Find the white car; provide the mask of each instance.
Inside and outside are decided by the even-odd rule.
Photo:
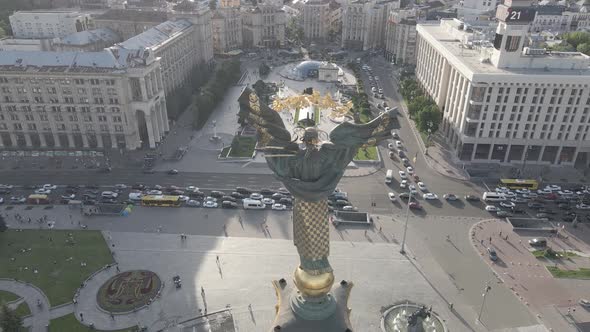
[[[395,147],[393,143],[389,143],[388,145],[388,149],[392,151],[395,150]]]
[[[275,200],[270,198],[263,198],[262,201],[265,205],[273,205],[275,202]]]
[[[400,183],[400,187],[403,188],[407,188],[408,184],[408,181],[406,180],[402,180]]]
[[[199,188],[194,186],[187,186],[185,189],[186,191],[191,192],[195,192],[199,191]]]
[[[391,135],[392,137],[397,139],[398,137],[399,139],[399,135],[398,134],[395,130],[391,130]]]
[[[208,208],[217,208],[218,206],[218,204],[214,201],[207,201],[203,202],[203,207]]]
[[[61,198],[65,200],[71,200],[75,199],[75,194],[70,194],[68,195],[62,195]]]
[[[508,192],[504,192],[504,196],[507,198],[513,198],[517,196],[516,194],[510,191],[506,191]]]
[[[50,190],[54,190],[58,188],[57,187],[56,185],[49,184],[45,184],[41,187],[44,189]]]
[[[262,194],[258,193],[253,193],[250,195],[250,199],[258,200],[262,200],[264,198]]]
[[[547,185],[544,189],[552,192],[555,191],[560,191],[562,189],[561,186],[555,185]]]
[[[358,208],[350,205],[348,205],[341,208],[343,209],[341,210],[346,211],[351,211],[355,212],[358,211]]]
[[[4,203],[4,198],[0,197],[0,204]]]
[[[136,201],[140,201],[142,199],[142,195],[141,193],[133,192],[131,193],[129,193],[128,196],[129,200]]]
[[[0,189],[13,189],[14,186],[13,185],[1,184],[0,185]]]
[[[428,190],[427,189],[426,185],[422,182],[418,182],[417,184],[420,189],[420,190],[424,191]]]
[[[487,205],[485,208],[486,211],[491,212],[496,212],[500,209],[498,207],[491,205]]]
[[[35,194],[42,194],[47,195],[51,194],[51,190],[42,188],[35,190]]]
[[[157,190],[153,189],[155,190],[149,190],[146,192],[148,196],[149,195],[162,195],[162,191],[161,190]]]
[[[190,198],[189,196],[181,195],[180,194],[179,199],[182,202],[187,202],[191,199]]]
[[[125,189],[128,187],[124,184],[116,184],[115,187],[117,189]]]
[[[508,208],[513,208],[517,205],[513,202],[509,201],[503,201],[499,203],[500,205],[500,206]]]
[[[425,200],[437,200],[438,198],[438,196],[436,194],[432,193],[426,193],[422,195]]]
[[[558,191],[557,194],[561,196],[572,196],[574,193],[572,191],[568,190],[564,190],[562,191]]]
[[[409,185],[409,187],[408,187],[411,194],[413,195],[417,194],[417,191],[415,185],[411,184],[413,185]]]
[[[414,173],[414,170],[412,166],[408,166],[406,169],[407,173],[411,175],[415,174]]]
[[[110,191],[104,191],[101,193],[101,197],[106,198],[116,198],[118,197],[118,193]]]
[[[511,190],[506,187],[497,187],[495,190],[496,192],[503,193],[510,191]]]
[[[530,190],[528,189],[518,189],[514,191],[518,194],[529,194],[530,192]]]
[[[590,210],[590,205],[584,204],[583,203],[576,205],[577,210],[578,209],[585,210]]]
[[[540,188],[538,191],[537,189],[537,194],[541,195],[545,195],[553,193],[551,192],[553,191],[543,189],[541,190]]]
[[[397,148],[401,149],[403,147],[402,142],[398,140],[397,142],[396,140],[396,144],[395,142]]]
[[[209,196],[208,196],[204,198],[204,202],[217,202],[217,199],[213,197]]]
[[[403,179],[407,179],[407,174],[403,171],[399,171],[400,178]]]
[[[195,207],[200,207],[201,205],[202,204],[198,201],[194,200],[190,200],[186,203],[188,206]]]
[[[280,204],[276,203],[272,205],[272,210],[274,210],[281,211],[286,210],[286,205],[282,204]]]
[[[396,198],[395,193],[391,192],[389,192],[388,195],[389,200],[393,202],[394,200],[395,202]]]

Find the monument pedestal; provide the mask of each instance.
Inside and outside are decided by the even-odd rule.
[[[306,299],[300,295],[294,283],[288,283],[283,279],[273,281],[273,285],[277,294],[278,300],[276,315],[275,320],[269,331],[274,332],[353,332],[349,319],[350,310],[347,303],[353,283],[344,281],[333,286],[327,298],[321,302]],[[322,313],[325,310],[334,312],[324,319]]]

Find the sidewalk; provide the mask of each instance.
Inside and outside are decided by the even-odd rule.
[[[0,281],[0,290],[3,290],[11,292],[23,298],[29,307],[32,315],[24,319],[24,325],[31,328],[31,332],[46,332],[49,324],[50,316],[50,311],[49,309],[51,306],[46,296],[36,287],[30,284],[10,279],[1,278]],[[41,300],[41,307],[37,306],[37,300]]]

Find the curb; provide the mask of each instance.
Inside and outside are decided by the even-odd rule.
[[[425,150],[426,148],[421,136],[417,133],[415,125],[411,120],[409,114],[405,100],[398,91],[394,88],[394,93],[398,96],[400,101],[400,105],[402,109],[404,114],[408,120],[412,132],[418,144],[420,152],[421,153],[429,168],[435,171],[441,175],[448,178],[461,181],[469,181],[469,178],[462,178],[450,175],[443,172],[439,170],[433,166],[430,160],[431,157],[425,154]],[[399,87],[400,83],[394,76],[393,78]]]

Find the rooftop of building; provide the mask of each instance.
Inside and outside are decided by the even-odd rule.
[[[33,10],[17,11],[13,13],[16,14],[37,14],[35,15],[42,14],[76,14],[78,15],[83,14],[76,10],[58,9],[54,10],[50,9],[46,9],[44,10]]]
[[[91,30],[87,30],[71,34],[62,38],[60,38],[55,42],[59,44],[72,45],[76,45],[80,46],[95,43],[100,41],[109,42],[115,43],[120,40],[120,36],[113,31],[107,28],[101,28],[99,29]]]
[[[521,53],[522,63],[527,65],[516,68],[499,68],[493,65],[489,60],[494,50],[492,41],[475,32],[462,30],[465,26],[463,22],[457,19],[444,19],[437,23],[421,23],[417,25],[419,34],[423,35],[443,53],[448,60],[456,66],[467,69],[473,74],[496,74],[517,75],[521,74],[532,75],[536,74],[543,75],[590,75],[590,57],[579,52],[553,52],[545,51],[528,54]],[[540,61],[544,66],[540,68],[532,67],[532,63]]]
[[[146,64],[150,55],[149,51],[141,50],[127,50],[114,47],[98,52],[59,52],[37,51],[0,51],[0,71],[7,72],[116,72],[128,68],[141,66]]]
[[[128,21],[151,22],[163,22],[167,20],[167,13],[162,11],[141,10],[119,9],[110,9],[103,14],[96,16],[95,20],[96,19],[101,20],[119,20]]]
[[[547,4],[549,5],[545,5],[535,6],[538,15],[562,15],[562,14],[567,8],[566,6],[560,5],[551,5]]]
[[[155,47],[163,43],[178,34],[191,27],[193,24],[186,20],[178,20],[174,21],[167,21],[147,30],[142,33],[131,38],[121,43],[117,44],[117,46],[127,49],[145,49]]]

